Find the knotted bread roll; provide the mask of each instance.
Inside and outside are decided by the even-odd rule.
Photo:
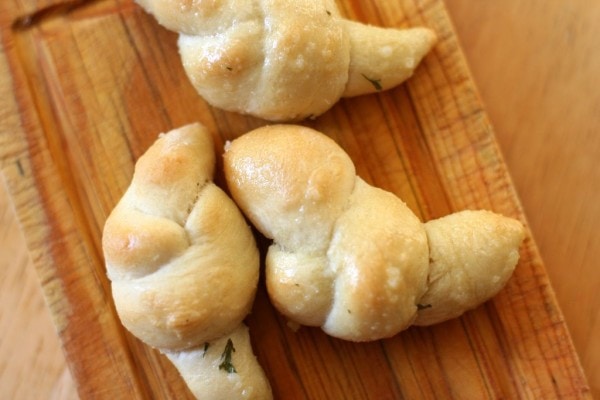
[[[207,102],[219,108],[277,121],[294,120],[317,116],[328,110],[342,97],[354,96],[389,89],[409,78],[423,57],[430,49],[435,41],[435,34],[428,28],[396,29],[384,29],[346,20],[341,17],[335,0],[214,0],[136,0],[142,7],[155,16],[160,24],[180,34],[178,44],[184,68],[194,87]]]
[[[112,292],[117,311],[124,326],[142,341],[161,350],[176,366],[195,396],[207,399],[271,399],[270,386],[252,351],[247,327],[241,322],[251,309],[259,275],[259,255],[253,236],[242,215],[229,197],[211,181],[215,163],[214,147],[210,134],[200,124],[191,124],[162,135],[137,162],[131,184],[106,221],[103,234],[103,248],[108,276],[112,282]]]
[[[263,127],[244,135],[227,145],[224,160],[226,179],[234,200],[259,231],[275,241],[269,248],[266,261],[266,279],[269,296],[277,309],[291,320],[304,325],[319,326],[330,335],[353,341],[366,341],[389,337],[413,324],[428,325],[456,317],[494,296],[510,277],[519,257],[519,248],[524,236],[524,228],[519,221],[487,211],[463,211],[423,224],[399,197],[369,185],[357,176],[351,159],[332,139],[309,128],[289,125]]]

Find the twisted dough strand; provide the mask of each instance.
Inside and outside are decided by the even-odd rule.
[[[306,325],[319,326],[328,334],[351,341],[368,341],[392,336],[413,324],[428,325],[455,317],[489,299],[503,287],[516,265],[524,232],[521,222],[487,211],[463,211],[423,224],[401,200],[392,194],[369,185],[357,176],[351,159],[333,140],[309,128],[289,125],[259,128],[235,140],[228,146],[224,157],[225,175],[234,200],[260,232],[274,240],[268,251],[266,262],[266,279],[269,296],[278,310],[293,321]]]
[[[342,19],[334,0],[296,0],[292,1],[270,0],[138,0],[139,4],[154,16],[165,27],[180,34],[178,44],[184,68],[193,85],[206,101],[219,108],[277,121],[294,120],[317,116],[328,110],[342,97],[354,96],[389,89],[409,78],[423,57],[431,48],[436,39],[434,33],[428,28],[396,29],[379,28]]]
[[[206,398],[245,398],[260,399],[271,398],[269,385],[252,352],[247,329],[241,322],[250,310],[256,289],[259,271],[259,256],[252,234],[234,203],[211,181],[215,163],[214,148],[210,134],[200,124],[191,124],[162,135],[137,162],[131,185],[107,219],[103,234],[103,247],[108,275],[112,283],[112,292],[117,311],[124,326],[138,338],[165,353],[177,367],[194,394]],[[224,346],[229,339],[236,348],[231,362],[236,368],[235,372],[220,370]]]

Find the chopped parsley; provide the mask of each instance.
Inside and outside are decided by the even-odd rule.
[[[364,74],[360,74],[371,83],[377,91],[381,91],[382,90],[381,79],[373,79],[368,77]]]
[[[228,339],[224,350],[221,356],[222,363],[219,366],[219,370],[224,370],[229,373],[237,373],[237,372],[232,363],[232,354],[235,350],[232,340]]]

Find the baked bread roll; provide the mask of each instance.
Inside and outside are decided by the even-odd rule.
[[[270,386],[252,351],[247,329],[241,322],[251,309],[259,277],[259,254],[252,234],[242,215],[228,196],[212,182],[215,162],[214,146],[210,135],[201,124],[191,124],[162,135],[137,162],[131,184],[106,221],[104,228],[102,242],[107,271],[117,312],[124,326],[143,342],[162,351],[176,366],[195,396],[208,399],[271,399]]]
[[[241,209],[261,233],[274,240],[268,251],[266,261],[266,281],[269,296],[278,310],[291,320],[300,324],[320,327],[331,336],[353,341],[367,341],[390,337],[413,324],[428,325],[456,317],[494,296],[508,280],[519,258],[519,247],[524,237],[524,228],[519,221],[487,211],[463,211],[423,224],[401,199],[390,193],[369,185],[357,176],[351,159],[331,138],[299,125],[261,127],[227,144],[224,158],[225,176],[232,196]]]
[[[342,97],[354,96],[389,89],[409,78],[423,57],[430,49],[435,41],[435,34],[428,28],[387,29],[370,26],[343,19],[334,0],[295,0],[291,1],[225,0],[193,1],[185,0],[136,0],[142,7],[155,16],[160,24],[180,34],[178,44],[184,68],[194,87],[208,103],[222,109],[256,116],[267,120],[286,121],[318,116],[328,110]]]

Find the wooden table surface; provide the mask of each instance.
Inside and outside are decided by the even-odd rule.
[[[599,246],[596,240],[600,231],[600,168],[596,164],[600,151],[600,26],[600,3],[583,0],[551,0],[541,3],[507,0],[502,2],[459,0],[446,0],[447,6],[496,134],[544,261],[594,396],[600,398],[600,298],[595,294],[600,289]],[[4,185],[0,185],[0,362],[0,398],[23,399],[43,398],[58,399],[77,398],[75,387],[66,367],[52,323],[41,295],[38,278],[32,267]],[[0,119],[15,118],[14,110],[2,109]],[[0,64],[0,79],[7,75],[6,64]]]

